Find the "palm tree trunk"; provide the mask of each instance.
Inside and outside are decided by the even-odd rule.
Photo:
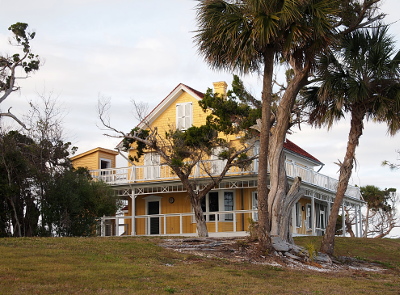
[[[273,48],[267,48],[264,54],[264,68],[263,79],[262,102],[262,112],[260,136],[259,166],[258,171],[258,236],[261,252],[271,248],[271,241],[269,235],[270,230],[269,221],[268,194],[269,194],[268,185],[268,160],[269,144],[270,126],[271,114],[272,92],[274,53]]]
[[[344,198],[352,171],[355,157],[355,150],[359,143],[359,138],[361,137],[363,130],[363,121],[365,114],[365,110],[351,110],[351,125],[348,140],[347,148],[343,163],[340,166],[340,172],[337,190],[334,202],[330,214],[325,234],[322,240],[320,251],[329,255],[333,255],[334,249],[335,227],[338,214]]]

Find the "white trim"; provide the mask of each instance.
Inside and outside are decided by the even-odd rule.
[[[143,198],[146,202],[153,201],[160,201],[161,203],[161,199],[164,197],[154,195],[150,195],[150,196],[143,197],[142,200]],[[146,213],[147,215],[147,210]]]
[[[145,200],[145,215],[150,215],[148,211],[148,203],[151,202],[158,202],[158,214],[161,214],[161,201],[162,197],[153,195],[145,197],[142,198]],[[151,233],[151,220],[150,218],[158,218],[156,217],[150,217],[148,220],[147,218],[146,230],[148,235],[152,234]],[[158,233],[155,235],[159,235],[161,232],[161,219],[159,216],[159,224]]]

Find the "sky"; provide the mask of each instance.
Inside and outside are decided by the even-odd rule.
[[[150,110],[169,94],[180,82],[204,93],[215,81],[225,81],[230,85],[233,73],[212,70],[198,53],[193,40],[196,29],[196,1],[188,0],[116,0],[112,1],[100,0],[0,0],[3,15],[0,19],[0,54],[13,53],[15,49],[7,44],[11,33],[6,29],[13,23],[26,22],[37,35],[31,44],[34,53],[41,57],[42,65],[39,71],[28,78],[19,80],[20,91],[11,95],[1,106],[1,110],[5,111],[12,106],[12,112],[21,118],[27,113],[29,102],[38,100],[39,95],[50,96],[57,100],[59,107],[65,112],[64,123],[65,140],[78,147],[81,153],[96,147],[113,149],[120,140],[104,136],[97,114],[98,98],[111,98],[110,118],[112,126],[127,132],[139,122],[135,118],[132,100],[147,103]],[[400,149],[400,134],[393,137],[388,136],[385,125],[368,122],[365,127],[356,155],[357,163],[350,182],[354,185],[375,185],[381,188],[396,187],[400,192],[400,170],[394,171],[380,165],[384,159],[395,163],[400,156],[395,151]],[[321,173],[338,179],[338,166],[334,163],[343,160],[350,123],[344,120],[333,126],[330,131],[303,126],[288,138],[326,164]],[[383,0],[382,11],[387,14],[386,23],[392,24],[389,30],[400,47],[400,4],[399,0]],[[261,80],[256,74],[243,77],[244,82],[254,95],[260,97]],[[12,124],[11,119],[3,119],[2,125]],[[119,161],[119,166],[125,166],[125,161]]]

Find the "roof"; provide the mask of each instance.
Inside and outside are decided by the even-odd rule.
[[[141,128],[145,128],[145,125],[150,123],[172,103],[182,92],[187,92],[193,96],[195,98],[199,100],[203,98],[205,94],[197,90],[182,83],[180,83],[152,110],[145,117],[137,126]],[[115,147],[118,149],[122,147],[123,141],[122,141]]]
[[[118,155],[118,152],[113,150],[103,148],[99,147],[98,147],[96,148],[95,148],[77,155],[74,156],[69,159],[74,160],[75,160],[93,153],[98,152],[103,152],[108,153],[114,155]]]
[[[287,138],[284,144],[284,149],[285,149],[292,152],[297,154],[310,160],[317,163],[319,165],[323,165],[323,163],[313,156],[298,146],[289,140]]]
[[[193,88],[182,83],[180,83],[142,120],[138,126],[143,128],[146,123],[150,123],[163,111],[184,91],[188,92],[190,94],[195,98],[199,100],[203,98],[205,94]],[[306,158],[311,161],[316,163],[318,165],[323,165],[323,163],[313,156],[289,140],[286,140],[284,144],[284,149],[291,152]],[[116,146],[121,148],[122,141]]]
[[[144,127],[145,124],[150,123],[161,113],[183,92],[187,92],[193,96],[194,98],[199,100],[203,98],[205,94],[188,86],[182,83],[180,83],[146,116],[138,125],[138,127]]]

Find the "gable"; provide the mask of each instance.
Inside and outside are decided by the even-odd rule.
[[[169,126],[176,127],[176,104],[192,103],[192,114],[193,118],[192,123],[194,125],[201,124],[203,123],[201,119],[203,111],[201,109],[198,105],[198,101],[204,97],[204,94],[192,88],[181,83],[165,98],[146,116],[138,126],[140,128],[157,127],[158,128],[167,129]]]

